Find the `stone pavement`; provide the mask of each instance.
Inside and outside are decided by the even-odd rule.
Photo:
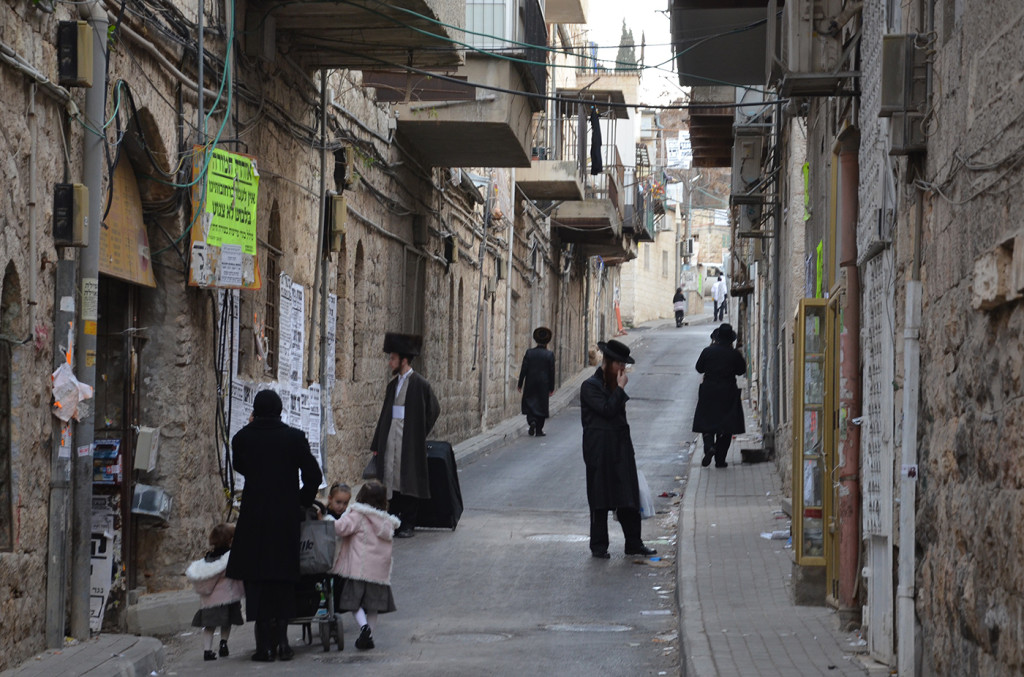
[[[101,677],[135,677],[147,676],[161,669],[164,663],[164,652],[162,643],[154,637],[139,637],[131,635],[110,634],[104,635],[60,649],[48,650],[27,661],[17,668],[0,672],[0,677],[67,677],[81,675]]]
[[[789,529],[789,517],[783,512],[779,478],[773,462],[741,464],[740,448],[759,448],[757,436],[748,433],[735,438],[728,454],[729,468],[700,467],[704,446],[696,433],[689,476],[681,507],[678,536],[678,581],[681,633],[687,664],[684,670],[685,677],[739,676],[803,676],[888,674],[888,670],[868,665],[862,653],[867,649],[856,632],[840,632],[837,614],[830,608],[793,605],[790,588],[792,560],[787,539],[767,539],[761,535]],[[758,430],[753,422],[748,422],[747,430]]]

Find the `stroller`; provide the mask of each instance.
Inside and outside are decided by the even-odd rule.
[[[319,521],[312,509],[301,524],[300,539],[300,580],[296,586],[296,617],[290,620],[289,625],[302,625],[302,641],[308,646],[314,642],[313,624],[316,624],[323,651],[328,652],[333,638],[339,652],[344,649],[344,637],[340,618],[335,609],[335,587],[337,577],[329,573],[334,561],[336,539],[333,521]]]

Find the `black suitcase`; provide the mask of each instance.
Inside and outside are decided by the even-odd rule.
[[[417,526],[426,527],[455,529],[463,511],[463,503],[453,448],[450,443],[441,441],[427,441],[427,460],[429,484],[431,499],[420,499],[417,521]]]

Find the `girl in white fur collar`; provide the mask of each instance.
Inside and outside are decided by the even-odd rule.
[[[201,608],[196,612],[191,625],[203,628],[204,660],[215,660],[217,655],[213,650],[215,628],[221,627],[219,655],[226,658],[229,654],[228,641],[232,625],[243,625],[240,601],[244,596],[244,588],[241,581],[228,578],[225,574],[235,527],[231,524],[223,523],[214,527],[209,538],[210,551],[201,559],[192,562],[185,572],[187,578],[200,596]]]
[[[374,648],[372,632],[378,614],[396,611],[390,583],[393,536],[400,523],[398,518],[387,513],[387,489],[378,481],[368,481],[359,491],[355,500],[335,523],[335,532],[342,539],[335,564],[330,572],[345,578],[338,609],[353,612],[362,631],[355,642],[356,648],[363,650]]]

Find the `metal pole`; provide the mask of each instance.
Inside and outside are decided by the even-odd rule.
[[[62,648],[65,634],[68,548],[69,502],[71,492],[72,424],[55,420],[51,462],[50,489],[49,495],[46,624],[46,643],[48,648]],[[77,272],[77,261],[60,259],[56,262],[54,327],[53,344],[54,353],[53,366],[58,368],[67,358],[62,349],[68,335],[64,328],[71,328],[73,336],[75,316],[74,303]]]
[[[90,195],[87,226],[88,244],[80,253],[80,319],[75,372],[79,381],[95,388],[95,371],[99,293],[99,260],[103,167],[103,124],[106,87],[106,45],[108,22],[106,12],[97,2],[81,6],[83,15],[93,28],[93,86],[86,91],[85,121],[88,128],[83,137],[83,180]],[[72,485],[71,528],[72,532],[71,609],[70,634],[78,640],[88,639],[90,632],[89,621],[93,453],[95,400],[86,402],[86,414],[80,419],[75,431],[75,449],[72,455]]]
[[[327,126],[327,113],[326,86],[327,72],[324,68],[320,72],[321,142],[321,156],[318,229],[317,238],[317,246],[314,260],[316,261],[311,308],[311,329],[308,333],[308,343],[307,382],[312,382],[314,377],[313,361],[316,332],[322,330],[323,324],[318,320],[317,311],[321,294],[321,279],[323,275],[322,267],[327,263],[323,253],[324,247],[324,235],[326,216]]]

